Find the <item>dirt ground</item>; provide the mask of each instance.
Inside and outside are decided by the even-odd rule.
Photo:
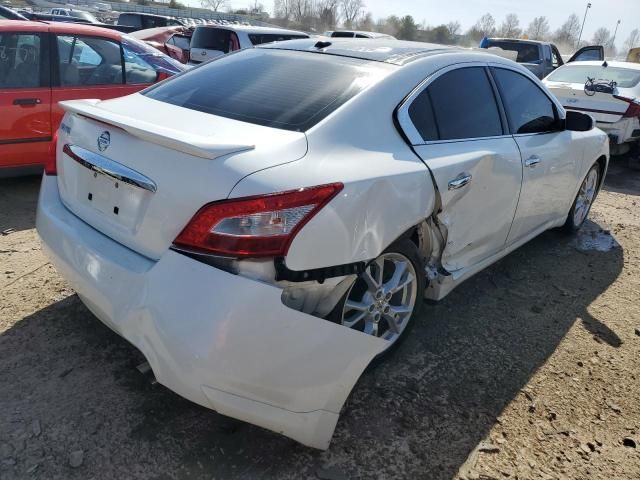
[[[134,369],[143,360],[138,352],[92,316],[43,256],[34,227],[39,178],[0,180],[0,230],[15,229],[0,237],[0,478],[83,479],[141,478],[146,479],[365,479],[369,478],[476,479],[639,479],[640,467],[640,173],[615,162],[584,233],[575,238],[549,231],[465,283],[439,304],[427,304],[422,319],[392,359],[363,375],[345,406],[329,451],[312,450],[274,433],[224,417],[186,401]]]

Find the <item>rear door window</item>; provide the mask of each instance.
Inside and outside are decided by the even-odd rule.
[[[244,50],[214,60],[173,79],[146,90],[143,94],[154,99],[189,109],[260,125],[295,131],[304,131],[310,128],[366,88],[382,78],[395,67],[381,63],[351,58],[310,53],[257,48]]]
[[[59,59],[58,72],[61,86],[66,87],[96,85],[114,85],[123,84],[123,71],[121,51],[119,43],[102,38],[58,35],[57,40],[58,53]]]
[[[409,109],[409,115],[414,125],[425,141],[436,140],[450,140],[489,137],[503,135],[503,130],[500,115],[493,90],[484,67],[466,67],[450,71],[436,78],[414,101]]]
[[[42,46],[43,41],[40,34],[26,33],[2,32],[0,36],[0,88],[6,89],[23,88],[34,88],[48,85],[48,77],[44,78],[48,68],[48,55],[43,55]]]
[[[514,71],[501,68],[491,68],[500,91],[513,134],[522,134],[550,132],[557,129],[556,114],[553,103],[550,99],[533,81],[521,74]]]

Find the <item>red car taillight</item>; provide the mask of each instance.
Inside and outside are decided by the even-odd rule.
[[[629,103],[629,106],[627,110],[623,115],[623,117],[640,117],[640,104],[637,100],[619,96],[615,95],[614,94],[614,98]]]
[[[56,154],[56,149],[58,136],[57,131],[54,134],[48,150],[46,159],[45,160],[44,171],[46,175],[57,175]]]
[[[220,201],[209,204],[200,209],[174,241],[175,246],[224,256],[243,257],[251,257],[284,256],[297,232],[325,205],[343,189],[343,183],[330,184],[273,194]]]

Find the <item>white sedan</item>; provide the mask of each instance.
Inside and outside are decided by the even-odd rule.
[[[393,350],[420,314],[423,297],[439,300],[461,282],[549,228],[577,229],[583,224],[607,170],[608,141],[589,116],[566,111],[529,71],[513,62],[493,55],[434,45],[383,40],[308,40],[268,45],[225,56],[134,95],[107,101],[90,100],[63,102],[66,114],[57,135],[57,157],[45,167],[36,225],[47,254],[89,309],[103,322],[143,351],[158,381],[187,399],[227,415],[276,431],[312,447],[327,449],[343,404],[364,369],[376,357]]]
[[[542,81],[560,101],[566,109],[590,114],[596,121],[598,126],[610,136],[612,155],[627,153],[631,143],[640,141],[640,64],[627,62],[596,62],[591,61],[570,63],[557,69]]]

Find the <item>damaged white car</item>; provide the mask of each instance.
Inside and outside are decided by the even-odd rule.
[[[97,318],[142,350],[159,382],[188,399],[227,415],[279,432],[312,447],[327,449],[345,399],[370,361],[396,346],[418,315],[424,297],[438,300],[467,278],[550,227],[578,228],[584,222],[608,167],[608,140],[587,115],[566,111],[529,71],[513,62],[490,54],[432,45],[383,40],[303,40],[274,44],[224,56],[139,93],[115,100],[63,102],[66,114],[58,132],[56,158],[45,167],[36,223],[46,253]]]

